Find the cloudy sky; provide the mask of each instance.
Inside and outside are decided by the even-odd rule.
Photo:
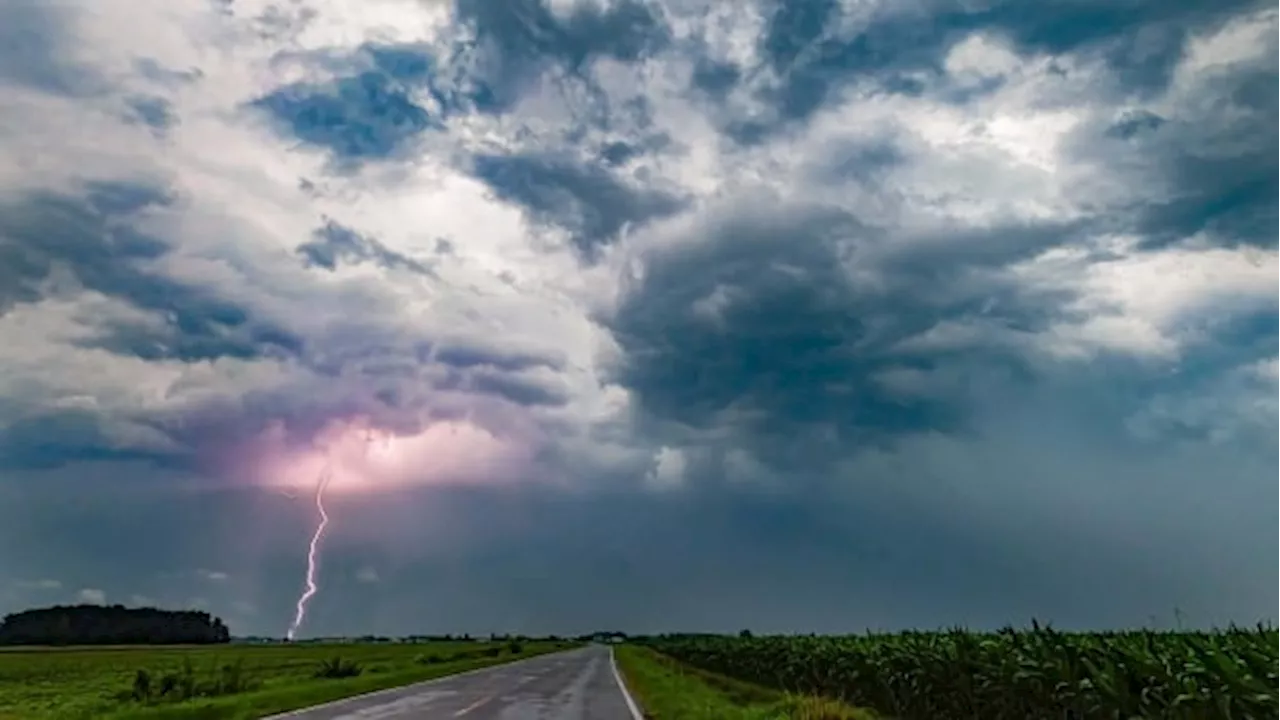
[[[0,0],[0,611],[77,600],[207,607],[241,633],[283,634],[300,588],[322,458],[346,453],[332,479],[318,593],[301,634],[622,630],[836,631],[1051,621],[1067,627],[1248,623],[1277,616],[1277,12],[1273,3],[1232,0],[663,0]]]

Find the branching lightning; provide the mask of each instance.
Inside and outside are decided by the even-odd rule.
[[[304,589],[296,603],[295,616],[286,634],[287,640],[293,640],[297,631],[305,619],[308,604],[319,588],[317,583],[318,553],[329,518],[324,503],[324,494],[333,474],[332,457],[328,456],[317,482],[315,497],[315,504],[318,515],[318,522],[310,540],[307,558],[307,566]]]

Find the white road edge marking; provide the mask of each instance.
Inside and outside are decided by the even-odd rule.
[[[622,693],[627,706],[633,720],[643,720],[643,716],[622,678],[617,665],[614,653],[614,649],[611,645],[609,648],[610,662],[614,678],[618,685]]]
[[[286,718],[297,717],[314,710],[328,708],[355,701],[367,699],[390,694],[410,688],[426,686],[461,677],[513,666],[539,659],[575,651],[582,648],[573,648],[566,650],[561,650],[503,663],[483,667],[430,679],[347,697],[278,714],[263,717],[259,720],[282,720]]]
[[[473,711],[488,702],[494,699],[497,695],[489,695],[454,713],[454,717],[461,717]]]

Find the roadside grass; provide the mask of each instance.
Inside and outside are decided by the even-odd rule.
[[[869,711],[850,707],[837,702],[820,698],[790,695],[684,665],[645,647],[625,645],[616,648],[616,661],[628,687],[646,717],[652,720],[875,720],[878,716]]]
[[[434,642],[397,644],[382,643],[326,645],[319,644],[29,649],[0,652],[0,720],[247,720],[366,693],[490,666],[572,647],[572,643],[529,642],[525,643]]]

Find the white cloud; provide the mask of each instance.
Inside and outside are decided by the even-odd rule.
[[[1176,71],[1173,81],[1173,93],[1188,86],[1210,82],[1235,65],[1274,58],[1276,46],[1275,24],[1279,15],[1275,7],[1266,7],[1236,17],[1213,31],[1194,34]]]
[[[1248,375],[1260,380],[1274,384],[1276,384],[1280,375],[1280,359],[1273,357],[1273,358],[1262,360],[1244,368],[1244,372]]]
[[[91,604],[102,605],[106,603],[106,595],[103,590],[94,588],[82,588],[77,594],[77,601],[82,603]]]
[[[359,582],[366,583],[376,583],[380,581],[380,576],[376,568],[369,566],[364,566],[359,569],[356,574],[356,578]]]
[[[659,448],[654,457],[654,464],[648,476],[648,481],[651,487],[662,490],[668,490],[680,487],[684,484],[687,461],[684,453],[678,448],[664,447]]]
[[[207,581],[218,583],[224,582],[229,579],[229,575],[225,572],[200,568],[195,573],[201,578]]]
[[[1122,238],[1100,243],[1098,248],[1053,250],[1012,269],[1014,274],[1032,287],[1043,290],[1071,290],[1077,298],[1066,308],[1071,314],[1051,328],[1044,342],[1053,352],[1084,357],[1099,349],[1156,357],[1173,358],[1189,343],[1211,341],[1215,325],[1226,319],[1274,307],[1280,267],[1276,253],[1254,249],[1232,249],[1188,246],[1137,252],[1134,238]]]
[[[1023,61],[1002,39],[981,34],[972,34],[952,46],[944,61],[944,67],[948,73],[955,75],[972,74],[981,78],[997,77],[1011,73],[1020,67]]]

